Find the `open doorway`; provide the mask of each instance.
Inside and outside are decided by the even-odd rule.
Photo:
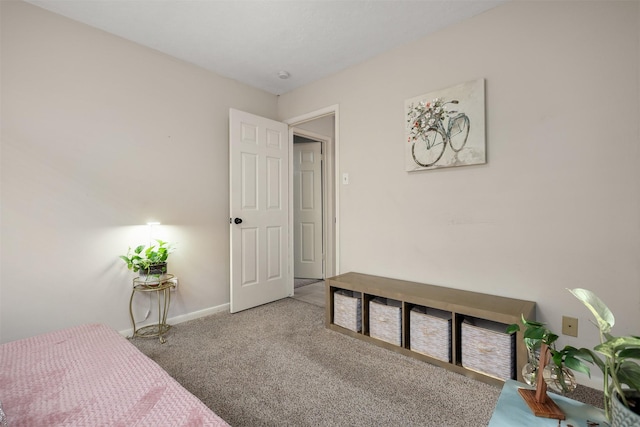
[[[330,114],[322,113],[316,116],[310,115],[299,120],[288,121],[291,127],[293,136],[292,159],[293,181],[292,185],[293,215],[293,259],[294,292],[297,296],[302,292],[311,292],[318,297],[318,303],[324,304],[324,290],[322,280],[337,274],[337,255],[336,244],[337,229],[335,173],[336,112],[332,110]]]
[[[323,208],[325,203],[323,178],[325,174],[323,170],[324,164],[323,158],[325,141],[301,135],[294,130],[293,143],[293,214],[294,220],[293,225],[294,241],[293,250],[294,272],[294,287],[297,288],[305,285],[323,280],[325,275],[324,271],[325,247],[324,239]]]

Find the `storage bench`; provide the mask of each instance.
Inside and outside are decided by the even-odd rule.
[[[522,316],[530,320],[535,320],[535,302],[473,292],[358,273],[348,273],[326,279],[326,324],[327,328],[418,359],[449,369],[453,371],[500,387],[508,377],[522,381],[521,369],[527,362],[527,354],[522,330],[510,336],[503,333],[507,324],[518,323]],[[482,321],[498,323],[497,332]],[[343,296],[351,298],[343,301]]]

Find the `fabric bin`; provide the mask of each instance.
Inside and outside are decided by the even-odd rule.
[[[362,299],[360,293],[346,290],[338,290],[333,294],[334,304],[334,314],[333,323],[337,325],[356,332],[361,332],[362,328]]]
[[[399,346],[403,343],[402,342],[401,302],[395,300],[377,297],[373,299],[369,302],[369,336]]]
[[[463,367],[483,373],[503,380],[510,379],[515,379],[515,357],[516,335],[504,333],[508,325],[486,320],[466,317],[461,326],[461,362]]]
[[[447,362],[451,362],[451,332],[452,316],[450,312],[420,306],[416,306],[410,310],[410,350]]]

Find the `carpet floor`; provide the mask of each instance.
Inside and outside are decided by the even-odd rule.
[[[211,409],[233,426],[400,426],[475,427],[487,425],[501,389],[435,366],[329,330],[324,327],[324,309],[307,303],[288,298],[235,314],[220,313],[176,325],[167,333],[167,343],[161,344],[155,339],[136,339],[131,342],[156,362]]]
[[[305,279],[295,278],[294,281],[294,289],[297,288],[305,286],[322,281],[324,279]]]

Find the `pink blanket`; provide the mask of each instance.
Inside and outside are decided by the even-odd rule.
[[[90,324],[63,330],[0,345],[0,400],[10,426],[158,426],[228,426],[225,422],[172,378],[160,367],[115,331],[104,325]]]

